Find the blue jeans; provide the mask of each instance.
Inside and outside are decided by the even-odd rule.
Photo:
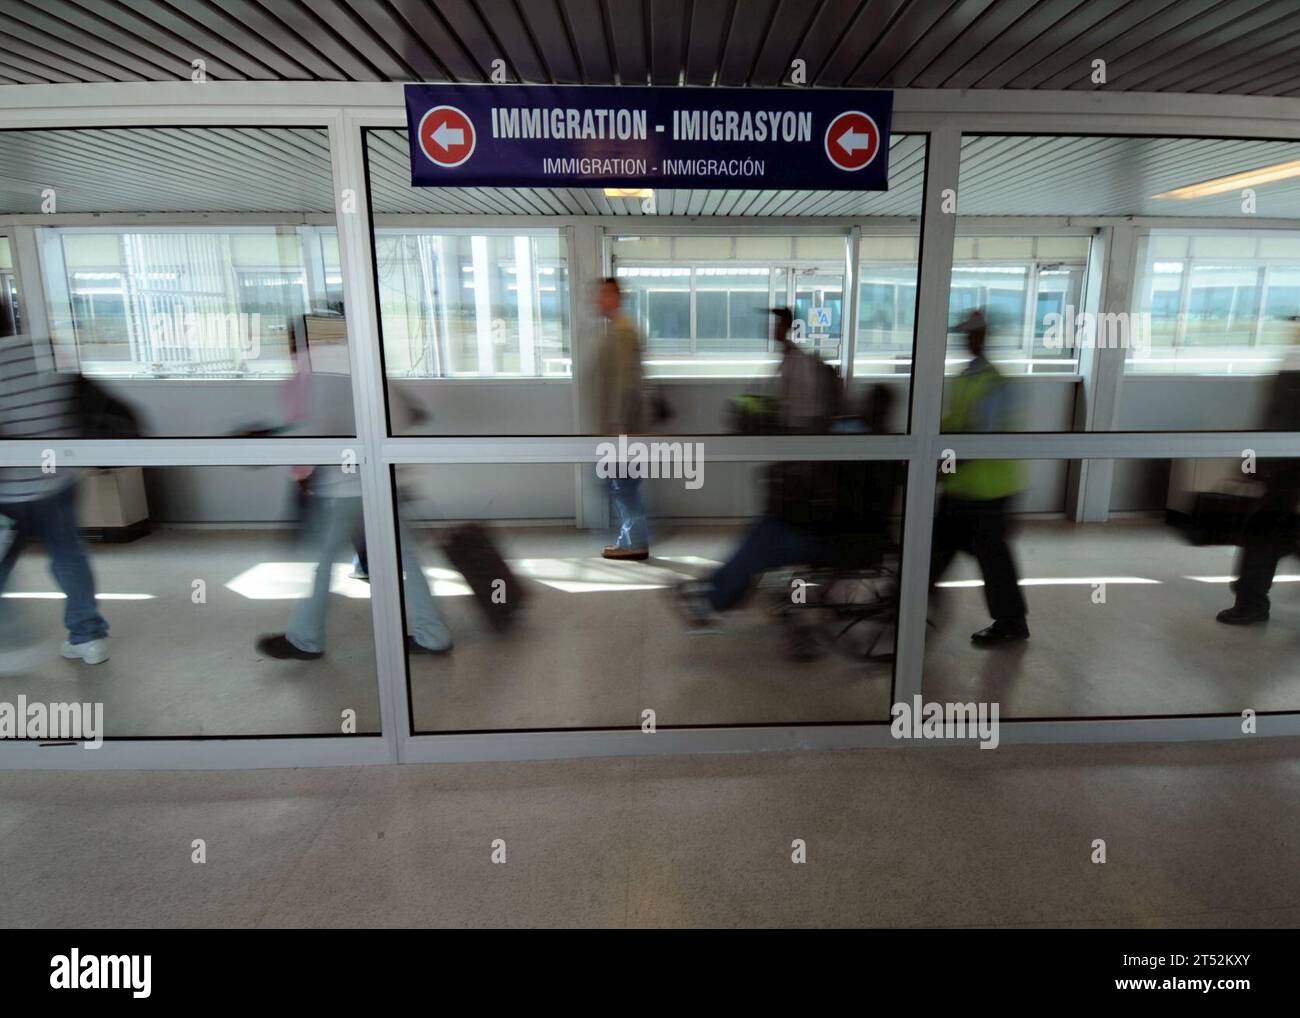
[[[614,545],[620,548],[648,548],[648,530],[641,488],[643,479],[612,477],[608,481],[611,499],[617,519],[618,529]]]
[[[301,650],[313,653],[323,652],[325,647],[325,630],[332,566],[352,543],[363,524],[362,500],[358,497],[315,498],[306,517],[314,533],[317,563],[311,593],[294,611],[286,631],[286,639]],[[399,523],[399,539],[405,579],[404,587],[408,628],[416,642],[432,650],[446,649],[451,643],[450,632],[432,595],[416,554],[414,540],[403,524]]]
[[[65,595],[64,621],[71,644],[81,644],[107,637],[110,626],[97,610],[94,577],[80,537],[76,502],[77,486],[74,482],[50,497],[30,501],[0,504],[0,514],[15,520],[14,540],[0,563],[0,592],[4,589],[24,541],[34,537],[41,540],[50,559],[51,572]],[[0,612],[6,611],[0,603]]]
[[[827,551],[825,542],[812,534],[770,516],[765,516],[754,525],[728,560],[709,578],[708,600],[715,611],[722,612],[734,607],[744,599],[755,581],[761,574],[777,567],[800,564],[818,564]]]

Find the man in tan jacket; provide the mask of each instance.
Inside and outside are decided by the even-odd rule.
[[[604,322],[597,359],[596,394],[602,433],[612,436],[637,434],[644,429],[644,387],[640,338],[634,322],[622,309],[622,293],[617,279],[609,276],[595,287],[595,302]],[[618,530],[615,543],[602,549],[603,558],[626,560],[644,560],[648,558],[648,535],[640,478],[621,476],[609,477],[609,489],[618,521]]]

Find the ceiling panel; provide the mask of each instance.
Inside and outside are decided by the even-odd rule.
[[[44,190],[54,188],[59,213],[163,212],[333,213],[334,203],[327,135],[323,129],[227,127],[0,131],[0,214],[39,214]],[[1242,216],[1240,191],[1193,201],[1152,198],[1158,193],[1220,177],[1300,159],[1300,143],[1243,140],[1111,137],[969,136],[963,140],[958,209],[962,215],[1108,216],[1115,215]],[[379,213],[644,216],[640,200],[605,197],[600,189],[411,188],[406,131],[384,128],[366,132],[373,209]],[[657,189],[655,214],[705,216],[919,216],[926,168],[924,136],[899,134],[890,140],[890,190],[883,192],[712,190]],[[1257,217],[1300,218],[1300,177],[1255,187]]]
[[[53,188],[58,213],[113,212],[333,212],[334,203],[327,133],[324,129],[212,128],[143,128],[10,131],[0,133],[0,211],[21,214],[41,213],[43,191]]]
[[[1193,199],[1154,199],[1154,195],[1193,184],[1300,159],[1300,143],[1220,139],[1009,136],[964,137],[958,192],[959,215],[1144,216],[1220,216],[1244,218],[1240,188],[1212,197]],[[1255,186],[1255,216],[1267,218],[1300,218],[1300,177]]]
[[[1300,62],[1293,58],[1300,35],[1300,5],[1294,0],[527,0],[103,0],[4,0],[0,29],[0,84],[91,81],[185,80],[195,59],[203,59],[211,80],[486,81],[494,59],[503,59],[513,80],[554,83],[772,86],[789,81],[791,60],[806,60],[810,82],[825,86],[1025,88],[1300,95]],[[1090,80],[1092,59],[1107,60],[1109,82],[1099,87]]]

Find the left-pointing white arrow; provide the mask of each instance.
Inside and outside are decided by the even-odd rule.
[[[448,150],[453,146],[458,146],[464,143],[464,130],[450,127],[444,123],[439,125],[431,135],[433,141],[444,150]]]
[[[836,141],[845,151],[851,155],[858,149],[868,148],[870,144],[870,135],[866,133],[859,133],[850,129],[842,134]]]

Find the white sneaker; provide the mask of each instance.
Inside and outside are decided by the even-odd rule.
[[[62,656],[67,659],[79,659],[90,665],[101,664],[109,659],[109,642],[107,637],[77,644],[66,642],[62,645],[61,652]]]

